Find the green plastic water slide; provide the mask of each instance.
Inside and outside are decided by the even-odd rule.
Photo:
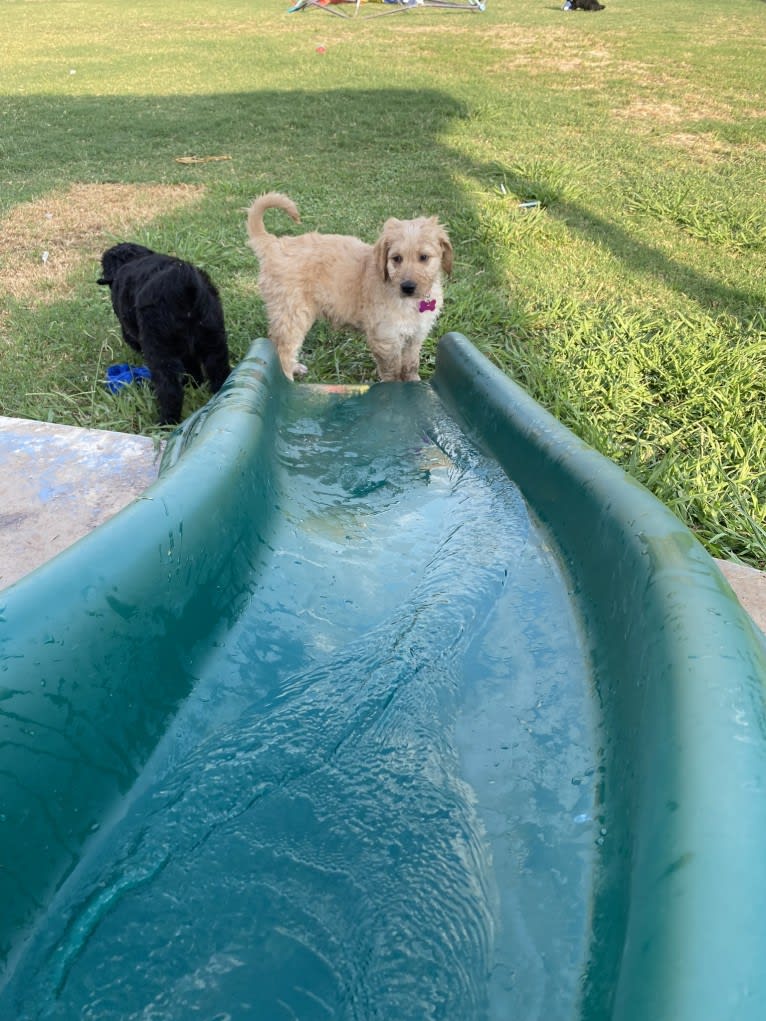
[[[760,1021],[766,1014],[766,655],[763,641],[712,561],[688,530],[643,488],[567,431],[457,333],[442,337],[431,384],[380,384],[361,394],[288,385],[267,341],[257,341],[219,395],[173,435],[156,484],[114,519],[0,595],[0,950],[4,964],[0,1018],[132,1017],[171,989],[162,1017],[191,1017],[179,973],[197,975],[193,994],[217,1016],[272,1018],[268,1005],[291,1003],[294,1017],[580,1018],[584,1021]],[[199,937],[183,941],[203,914],[217,971],[203,982],[192,965]],[[269,969],[240,986],[248,940]],[[89,976],[110,983],[113,1014]],[[229,890],[219,873],[245,878]]]

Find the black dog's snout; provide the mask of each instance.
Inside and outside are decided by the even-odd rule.
[[[414,281],[408,280],[401,281],[400,288],[404,295],[412,295],[416,292],[417,285]]]

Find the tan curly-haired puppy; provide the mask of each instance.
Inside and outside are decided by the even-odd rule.
[[[301,221],[294,201],[274,191],[256,199],[248,212],[249,243],[260,261],[259,288],[267,309],[270,336],[288,379],[308,371],[297,359],[308,330],[319,317],[329,320],[335,327],[347,326],[364,332],[382,381],[417,381],[421,346],[436,321],[443,303],[441,272],[451,273],[453,255],[449,237],[435,217],[408,220],[388,219],[377,242],[372,246],[352,236],[314,233],[278,237],[266,231],[263,220],[265,209],[280,208],[296,222]]]

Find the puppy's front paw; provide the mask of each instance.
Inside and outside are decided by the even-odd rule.
[[[307,374],[308,370],[307,366],[301,363],[296,363],[293,369],[293,376],[302,376]]]

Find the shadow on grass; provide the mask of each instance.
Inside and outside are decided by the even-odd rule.
[[[45,96],[0,99],[5,138],[0,143],[5,198],[30,198],[70,182],[204,183],[214,189],[211,199],[236,217],[225,222],[235,245],[242,241],[241,207],[263,188],[287,190],[299,203],[306,225],[321,230],[339,230],[374,238],[384,217],[436,212],[447,222],[454,218],[470,231],[473,211],[459,181],[471,177],[486,186],[497,180],[499,165],[472,161],[448,142],[456,123],[472,117],[467,105],[437,90],[393,89],[387,90],[340,89],[325,91],[238,93],[225,95],[57,97]],[[525,197],[544,195],[549,215],[565,220],[569,231],[608,249],[633,271],[653,276],[699,302],[739,315],[753,297],[723,285],[669,258],[660,250],[635,239],[622,227],[568,200],[542,181],[530,180],[503,170],[503,178]],[[500,284],[498,252],[487,245],[478,251],[484,284]],[[180,156],[211,156],[230,155],[229,161],[188,166],[176,162]],[[211,211],[205,202],[197,215],[202,220]]]
[[[554,186],[546,182],[529,178],[497,163],[488,171],[495,179],[501,177],[505,185],[526,198],[539,200],[550,215],[565,223],[569,231],[600,247],[608,249],[613,256],[635,274],[653,277],[660,283],[695,301],[703,311],[724,311],[745,322],[752,318],[757,306],[762,308],[766,303],[766,291],[754,297],[752,293],[727,286],[721,282],[669,257],[659,248],[638,240],[621,226],[603,217],[595,216],[592,211],[567,198]],[[587,266],[571,267],[573,272],[584,276],[589,271]]]
[[[204,184],[203,200],[155,223],[142,225],[137,239],[206,265],[222,289],[233,350],[241,356],[254,336],[266,329],[260,303],[236,291],[236,279],[255,280],[255,261],[245,242],[244,211],[256,193],[273,189],[286,191],[299,203],[305,229],[352,233],[373,241],[385,217],[437,213],[450,227],[457,258],[457,272],[440,329],[460,329],[491,354],[529,314],[515,305],[504,266],[506,250],[482,239],[478,211],[463,184],[473,179],[483,191],[495,186],[499,175],[522,198],[541,197],[549,215],[565,222],[569,232],[608,249],[634,273],[655,277],[706,308],[715,307],[745,321],[754,299],[675,261],[605,217],[596,216],[553,185],[509,172],[497,163],[472,160],[452,139],[470,137],[475,114],[467,105],[440,91],[412,89],[337,89],[325,91],[267,92],[176,96],[34,96],[1,98],[3,186],[1,201],[5,207],[80,183]],[[93,307],[80,294],[56,304],[56,322],[62,345],[72,336],[72,354],[58,362],[45,357],[44,343],[51,311],[12,310],[9,336],[23,337],[24,352],[8,351],[3,403],[8,414],[40,414],[41,409],[24,407],[24,378],[37,357],[48,375],[34,380],[36,390],[75,391],[86,385],[89,360],[96,366],[98,347],[82,350]],[[316,336],[315,378],[342,378],[319,332],[307,339],[310,350]],[[367,374],[374,368],[361,344],[339,352],[349,372]],[[227,156],[225,160],[195,164],[177,162],[186,157]],[[471,284],[479,279],[484,299],[472,301]],[[434,336],[423,352],[429,361],[433,358]],[[476,132],[485,130],[480,116],[475,116]],[[103,335],[105,317],[94,325]],[[287,220],[278,230],[293,229]]]
[[[472,114],[464,104],[438,91],[406,89],[376,90],[339,89],[330,91],[266,92],[184,96],[0,97],[0,113],[6,130],[0,144],[3,161],[3,207],[64,191],[72,184],[205,185],[201,201],[132,228],[130,238],[205,265],[221,289],[233,351],[240,357],[257,334],[265,331],[265,317],[252,292],[236,286],[255,280],[256,262],[245,241],[245,208],[263,190],[284,190],[298,202],[304,224],[299,228],[275,218],[275,230],[315,230],[356,234],[372,242],[386,217],[437,213],[445,223],[475,224],[475,219],[458,180],[467,175],[481,178],[485,168],[471,163],[445,140]],[[17,337],[24,352],[9,351],[4,402],[6,414],[51,414],[45,400],[24,407],[25,391],[74,392],[87,388],[88,360],[96,366],[97,348],[82,337],[115,325],[106,313],[93,322],[93,302],[84,299],[81,290],[51,306],[10,307],[9,336]],[[72,336],[72,353],[57,360],[46,356],[46,324],[53,312],[63,346],[67,335]],[[502,279],[495,254],[487,248],[480,253],[484,284],[499,288]],[[333,372],[332,354],[317,344],[316,379]],[[361,344],[349,365],[356,371],[363,356],[365,379],[375,368]],[[180,157],[228,157],[192,164],[179,161]],[[40,365],[39,374],[25,384],[34,364]],[[86,240],[78,236],[72,243],[85,247]]]
[[[38,97],[0,100],[0,110],[6,131],[3,147],[6,201],[15,191],[18,198],[32,198],[66,182],[113,181],[124,183],[215,183],[249,198],[266,183],[311,199],[311,207],[337,215],[339,205],[354,219],[365,209],[371,227],[377,227],[380,216],[445,202],[448,208],[462,204],[454,182],[455,172],[465,172],[464,160],[440,141],[453,123],[470,115],[464,105],[439,92],[414,90],[335,90],[328,92],[273,92],[175,97]],[[179,156],[230,155],[230,161],[192,166],[177,163]]]

